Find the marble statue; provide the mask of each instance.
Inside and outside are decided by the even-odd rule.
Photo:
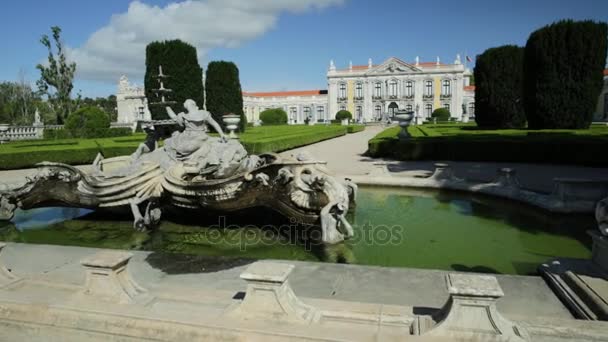
[[[608,198],[605,198],[597,203],[595,212],[595,216],[597,221],[599,230],[603,236],[608,237]]]
[[[42,125],[43,124],[41,118],[40,114],[38,109],[36,108],[34,115],[34,121],[33,125],[36,126]]]
[[[46,162],[38,164],[38,173],[24,184],[9,188],[0,188],[0,220],[11,220],[16,210],[58,205],[92,209],[101,211],[124,207],[131,211],[134,218],[134,228],[140,230],[152,229],[161,220],[163,207],[195,214],[209,210],[215,212],[230,212],[251,207],[265,207],[273,209],[294,221],[312,229],[320,229],[322,243],[338,243],[354,234],[346,218],[347,211],[354,205],[357,188],[349,179],[339,180],[326,169],[325,162],[318,161],[307,155],[296,158],[284,158],[276,154],[249,155],[238,139],[228,139],[210,113],[199,108],[193,100],[186,100],[184,104],[185,112],[175,113],[168,107],[167,112],[181,129],[165,140],[163,147],[157,148],[154,128],[146,128],[147,138],[132,155],[105,159],[101,156],[95,159],[93,171],[84,171],[65,164]],[[220,133],[218,137],[207,135],[207,124]]]

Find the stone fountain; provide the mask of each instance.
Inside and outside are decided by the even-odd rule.
[[[140,230],[152,229],[160,221],[164,209],[185,211],[195,216],[210,211],[228,213],[247,208],[264,207],[273,209],[301,226],[320,228],[322,243],[338,243],[353,235],[353,231],[345,216],[354,203],[357,186],[349,180],[340,180],[330,174],[323,162],[307,157],[288,159],[275,154],[249,155],[238,139],[229,139],[208,111],[199,109],[194,100],[186,100],[184,104],[185,112],[175,113],[167,106],[167,114],[182,128],[165,141],[163,147],[156,149],[142,149],[143,153],[105,159],[101,156],[95,159],[93,171],[84,171],[65,164],[48,162],[38,163],[38,173],[24,184],[15,187],[0,189],[0,220],[12,220],[15,210],[55,206],[86,208],[102,211],[124,208],[133,212],[134,228]],[[220,133],[220,137],[208,136],[207,124]]]

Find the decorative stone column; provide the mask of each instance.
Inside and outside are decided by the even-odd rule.
[[[442,309],[435,316],[419,316],[415,321],[412,327],[412,334],[419,335],[443,337],[450,339],[484,341],[529,341],[529,336],[526,331],[501,315],[496,308],[496,300],[505,296],[495,277],[466,274],[447,274],[446,280],[450,297]]]
[[[7,269],[4,265],[0,259],[0,286],[8,284],[18,280],[18,278]],[[0,253],[1,255],[2,251],[6,245],[5,243],[1,242],[0,243]]]
[[[85,288],[82,294],[101,300],[123,304],[135,302],[137,297],[147,292],[144,288],[140,287],[131,277],[127,269],[128,262],[132,256],[131,253],[115,251],[102,251],[80,261],[86,272],[86,279]]]
[[[228,315],[237,317],[243,319],[257,319],[298,323],[310,323],[315,315],[317,311],[314,307],[304,304],[298,299],[289,285],[288,278],[294,266],[290,264],[273,262],[259,261],[248,267],[246,271],[239,276],[248,283],[245,297],[242,302],[233,310],[228,312]]]
[[[497,172],[497,179],[495,183],[501,186],[511,188],[514,190],[519,190],[520,186],[519,182],[516,176],[516,170],[512,168],[500,168]]]
[[[444,163],[434,163],[435,169],[434,173],[429,177],[436,180],[457,180],[457,179],[454,175],[452,168],[448,164]]]

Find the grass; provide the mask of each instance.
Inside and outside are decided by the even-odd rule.
[[[608,144],[608,125],[592,125],[589,129],[567,130],[563,129],[547,130],[508,129],[498,130],[486,130],[477,128],[474,124],[446,124],[411,125],[408,129],[411,138],[406,141],[398,141],[399,127],[392,127],[380,133],[369,141],[368,153],[374,157],[390,157],[400,160],[455,160],[478,161],[499,161],[545,163],[559,163],[596,166],[608,166],[608,158],[606,151]]]
[[[13,169],[33,167],[38,163],[44,161],[60,162],[75,165],[91,163],[100,151],[106,158],[131,154],[144,139],[146,134],[138,133],[133,135],[124,137],[89,139],[65,139],[28,141],[16,142],[0,145],[0,169]],[[347,134],[348,126],[331,125],[301,126],[286,126],[274,126],[250,127],[244,134],[240,135],[241,141],[249,153],[256,154],[267,152],[278,152]]]

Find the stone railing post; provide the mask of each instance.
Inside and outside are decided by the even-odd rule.
[[[489,341],[529,341],[529,336],[526,331],[501,315],[496,308],[496,301],[505,295],[494,276],[485,276],[465,274],[447,274],[446,279],[447,285],[450,296],[443,308],[433,317],[425,316],[419,316],[415,321],[412,327],[412,333],[416,335],[435,336],[451,339]]]
[[[495,183],[501,186],[510,188],[514,190],[519,190],[520,186],[519,182],[516,176],[516,170],[512,168],[499,168],[497,171],[497,178]]]
[[[8,284],[18,280],[18,279],[12,272],[7,269],[0,259],[0,286]],[[0,253],[1,255],[2,251],[6,245],[5,243],[1,242],[0,243]]]
[[[390,177],[391,175],[389,170],[388,169],[388,163],[386,162],[373,162],[372,164],[372,168],[368,175],[372,177]]]
[[[128,262],[132,256],[131,253],[115,251],[102,251],[80,261],[86,272],[86,278],[85,287],[83,294],[97,299],[119,303],[131,303],[135,302],[137,297],[147,292],[144,288],[140,287],[131,277],[127,269]]]
[[[445,163],[436,163],[434,164],[435,168],[434,172],[429,178],[436,180],[457,180],[457,178],[455,177],[452,169],[451,166]]]
[[[301,302],[294,293],[291,288],[288,281],[288,277],[295,266],[289,264],[273,262],[260,261],[251,265],[239,277],[247,282],[247,288],[245,296],[242,302],[233,310],[228,312],[228,315],[244,319],[256,319],[277,321],[284,321],[300,323],[310,323],[316,314],[316,309]]]

